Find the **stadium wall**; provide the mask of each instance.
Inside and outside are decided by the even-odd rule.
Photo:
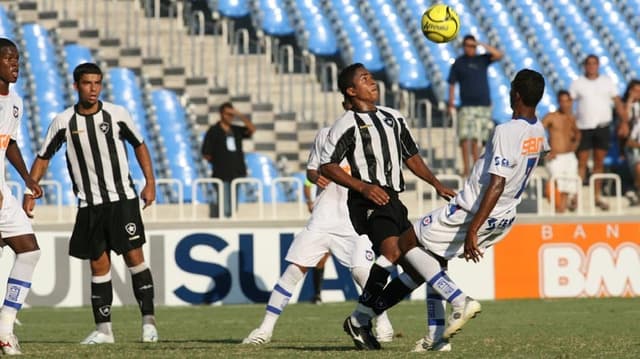
[[[480,299],[543,298],[594,296],[640,296],[640,223],[617,219],[609,221],[605,218],[596,223],[589,219],[550,223],[520,223],[515,225],[509,236],[494,249],[488,250],[479,265],[456,259],[450,263],[450,274],[469,294]],[[148,243],[145,247],[145,255],[153,270],[157,303],[161,305],[187,305],[265,302],[273,285],[286,265],[284,258],[287,248],[304,222],[235,223],[228,221],[214,223],[152,223],[147,226]],[[90,304],[90,274],[88,264],[67,256],[70,225],[35,226],[43,255],[34,275],[32,290],[27,302],[32,306],[81,306]],[[346,268],[330,260],[326,264],[323,298],[326,302],[357,298],[358,292]],[[129,274],[120,257],[113,256],[114,305],[134,304]],[[308,277],[300,290],[294,294],[292,301],[311,299],[311,281]],[[12,263],[10,250],[6,250],[0,264],[0,275],[5,279]],[[423,299],[426,291],[422,287],[412,294],[412,299]]]

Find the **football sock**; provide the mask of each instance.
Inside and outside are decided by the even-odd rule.
[[[360,296],[358,304],[355,310],[351,315],[351,319],[354,324],[359,327],[368,325],[371,319],[377,315],[372,309],[376,300],[382,292],[386,284],[391,271],[394,269],[393,263],[383,256],[379,256],[371,267],[369,273],[366,283]]]
[[[414,290],[418,286],[406,272],[403,272],[389,283],[384,289],[375,303],[373,309],[376,314],[379,314],[394,306],[402,300]]]
[[[466,296],[448,276],[445,270],[443,270],[439,261],[433,256],[421,248],[416,247],[406,252],[405,257],[407,260],[420,274],[434,290],[455,307],[463,306]]]
[[[103,323],[111,323],[111,306],[113,298],[111,277],[111,273],[107,271],[107,274],[100,276],[93,276],[91,284],[91,299],[94,321],[96,324],[96,330],[97,330],[105,334],[111,334],[111,328],[110,324],[101,324]]]
[[[435,341],[442,338],[444,332],[446,311],[445,310],[446,302],[439,293],[438,293],[429,285],[427,285],[427,296],[426,300],[427,312],[427,329],[428,337]]]
[[[360,289],[363,289],[367,281],[369,274],[369,268],[363,267],[353,267],[351,271],[352,276],[355,282],[356,282]]]
[[[141,264],[129,268],[132,278],[132,283],[134,295],[138,303],[142,316],[147,318],[154,315],[154,288],[152,275],[150,269],[143,261]],[[153,323],[143,323],[146,324],[155,324]]]
[[[282,311],[288,303],[297,285],[303,278],[305,273],[297,266],[291,263],[286,269],[274,287],[267,304],[265,317],[260,327],[263,331],[271,333]]]
[[[24,303],[30,289],[33,272],[41,254],[40,249],[32,251],[17,254],[15,258],[14,264],[9,274],[3,307],[0,311],[0,334],[8,334],[13,333],[13,328],[17,313],[21,308]]]
[[[324,268],[314,268],[313,270],[313,274],[314,296],[314,300],[319,300],[321,299],[321,295],[322,287],[324,276]]]

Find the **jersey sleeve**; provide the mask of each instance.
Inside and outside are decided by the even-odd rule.
[[[306,168],[309,170],[317,170],[320,166],[320,161],[322,153],[322,150],[327,138],[328,132],[327,130],[321,129],[317,134],[312,145],[309,155]]]
[[[346,156],[349,151],[352,150],[355,145],[355,132],[356,128],[355,123],[350,116],[345,115],[334,123],[330,130],[325,143],[321,151],[320,164],[334,163],[339,164]]]
[[[402,155],[403,161],[413,156],[419,152],[419,149],[408,127],[404,118],[399,117],[398,119],[400,126],[400,135],[402,150]]]
[[[48,160],[61,148],[62,144],[66,142],[66,123],[62,117],[58,116],[50,123],[41,148],[37,155],[39,157]]]
[[[119,125],[122,137],[134,147],[141,145],[145,140],[136,126],[129,112],[124,108],[120,107],[119,115],[117,121],[118,125]]]
[[[517,162],[521,156],[519,155],[520,147],[513,143],[512,142],[508,132],[505,126],[497,126],[494,131],[491,141],[491,144],[488,149],[491,154],[491,161],[488,166],[488,173],[489,173],[508,179],[513,176],[514,170],[517,166]]]

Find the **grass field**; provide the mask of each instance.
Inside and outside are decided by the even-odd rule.
[[[32,357],[159,358],[227,358],[236,357],[284,358],[357,357],[379,358],[416,357],[421,354],[409,353],[415,341],[425,334],[425,306],[423,302],[404,302],[389,312],[396,332],[394,342],[383,345],[383,350],[375,352],[357,352],[341,328],[342,321],[354,306],[354,302],[325,304],[318,306],[307,304],[292,304],[286,308],[276,328],[272,343],[262,347],[239,345],[240,341],[261,322],[265,305],[234,305],[198,307],[163,307],[157,309],[161,342],[154,344],[139,344],[140,328],[138,311],[135,307],[113,308],[113,318],[116,344],[87,347],[76,344],[93,328],[90,308],[55,309],[45,308],[24,309],[19,316],[24,325],[16,329],[24,353]],[[432,357],[447,358],[640,358],[640,298],[624,299],[607,299],[525,300],[513,301],[483,301],[483,312],[466,326],[463,331],[452,340],[453,351],[449,353],[421,353]]]

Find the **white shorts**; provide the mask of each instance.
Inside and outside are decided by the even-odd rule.
[[[289,262],[305,267],[315,267],[322,257],[328,252],[332,253],[341,264],[349,268],[360,267],[369,268],[372,264],[375,256],[370,241],[367,236],[359,236],[355,233],[351,236],[343,236],[321,232],[314,232],[306,228],[296,235],[288,251],[285,259]]]
[[[556,188],[559,192],[573,194],[577,193],[580,183],[578,175],[578,162],[574,152],[568,152],[566,153],[558,154],[556,157],[546,162],[546,167],[551,177],[560,177],[556,182]],[[575,177],[576,179],[563,178],[561,177]]]
[[[34,233],[32,227],[31,222],[24,211],[21,204],[11,193],[8,187],[5,187],[3,194],[4,197],[2,207],[0,210],[0,233],[3,239],[10,238],[22,235]]]
[[[466,211],[452,204],[447,205],[434,210],[414,223],[414,229],[419,242],[428,250],[448,260],[463,254],[466,234],[469,226],[473,218],[473,214]],[[515,210],[511,210],[499,217],[489,217],[478,232],[478,245],[480,249],[485,249],[495,244],[504,238],[509,231],[515,219]]]

